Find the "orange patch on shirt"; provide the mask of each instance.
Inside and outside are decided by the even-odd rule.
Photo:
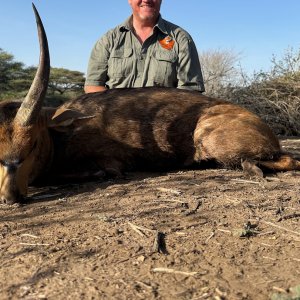
[[[175,43],[175,41],[169,36],[167,36],[163,39],[159,40],[160,45],[165,49],[170,50],[172,49]]]

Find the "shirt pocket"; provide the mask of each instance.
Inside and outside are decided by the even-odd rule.
[[[133,66],[133,49],[129,48],[125,48],[123,49],[116,49],[112,51],[110,57],[108,61],[108,77],[111,78],[121,78],[126,77],[132,72]]]
[[[156,84],[157,85],[161,85],[169,87],[173,87],[176,86],[177,82],[177,77],[176,68],[178,57],[176,53],[172,51],[156,51],[153,55],[153,67],[151,71],[151,76]]]
[[[177,58],[177,56],[174,52],[168,51],[157,51],[156,53],[155,51],[154,57],[159,61],[163,61],[167,63],[172,63],[176,62]]]

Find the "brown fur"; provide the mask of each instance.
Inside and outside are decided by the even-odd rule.
[[[84,95],[63,105],[59,109],[41,108],[47,89],[50,70],[50,57],[46,35],[42,22],[36,9],[33,4],[34,13],[36,18],[40,48],[40,63],[30,88],[22,104],[15,102],[0,102],[0,197],[3,202],[12,203],[23,200],[27,193],[27,184],[48,177],[53,178],[60,177],[67,178],[97,176],[107,173],[119,175],[125,170],[155,169],[160,170],[189,167],[196,163],[211,161],[229,167],[243,166],[244,170],[257,174],[262,174],[256,164],[275,171],[300,170],[300,163],[288,155],[283,155],[278,140],[267,125],[256,116],[243,108],[223,101],[206,97],[197,92],[168,88],[119,89]]]
[[[13,116],[18,108],[17,104],[1,104],[0,109],[0,160],[3,165],[23,161],[13,174],[7,167],[0,167],[0,193],[5,202],[19,201],[19,195],[26,195],[28,183],[46,176],[67,178],[86,177],[96,174],[103,176],[103,172],[119,175],[126,170],[138,170],[147,169],[164,170],[190,167],[196,163],[212,161],[227,167],[240,167],[243,160],[252,161],[273,171],[300,170],[300,163],[288,155],[283,155],[279,142],[268,126],[255,115],[239,106],[223,101],[207,97],[197,92],[168,88],[140,88],[136,89],[119,89],[85,95],[66,103],[56,110],[43,108],[36,124],[23,127],[13,122]]]
[[[153,168],[158,170],[171,168],[186,167],[198,162],[213,160],[224,166],[240,166],[241,159],[250,159],[258,162],[269,161],[281,156],[281,151],[279,142],[268,126],[252,113],[236,105],[223,101],[204,96],[197,92],[166,88],[142,88],[136,89],[109,90],[105,92],[85,95],[64,105],[64,108],[80,110],[84,114],[96,116],[80,126],[80,130],[76,130],[73,137],[66,146],[65,152],[71,157],[86,157],[91,157],[97,167],[104,169],[115,169],[120,172],[127,169]],[[84,141],[79,148],[77,143],[78,140]]]

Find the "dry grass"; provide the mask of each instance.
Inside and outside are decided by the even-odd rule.
[[[227,66],[227,72],[219,73],[221,63],[216,64],[214,53],[210,53],[210,57],[203,60],[203,62],[207,66],[203,66],[205,78],[205,82],[207,94],[211,96],[229,100],[243,106],[257,114],[273,129],[276,134],[286,136],[300,136],[300,125],[299,121],[300,117],[300,49],[296,51],[290,47],[280,60],[275,57],[271,60],[272,66],[270,71],[264,72],[257,72],[251,76],[245,74],[244,70],[239,70],[234,66],[234,60],[228,61],[227,56],[232,58],[236,57],[233,53],[231,56],[226,52],[219,56],[220,61]],[[237,77],[237,71],[240,73]]]
[[[291,74],[275,78],[267,78],[266,80],[262,81],[258,78],[249,86],[245,88],[235,89],[229,97],[235,102],[251,110],[257,114],[269,124],[276,134],[288,136],[295,136],[300,134],[300,124],[298,121],[300,117],[300,72],[296,74]]]

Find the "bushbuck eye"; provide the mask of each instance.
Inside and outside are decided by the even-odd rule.
[[[21,163],[25,160],[17,159],[13,159],[15,160],[0,160],[1,165],[9,171],[7,172],[14,172],[23,164]]]
[[[4,167],[10,171],[14,171],[18,169],[22,164],[27,157],[30,156],[32,152],[36,149],[37,145],[37,141],[36,140],[32,147],[30,151],[27,156],[23,158],[7,159],[0,159],[0,164]]]

